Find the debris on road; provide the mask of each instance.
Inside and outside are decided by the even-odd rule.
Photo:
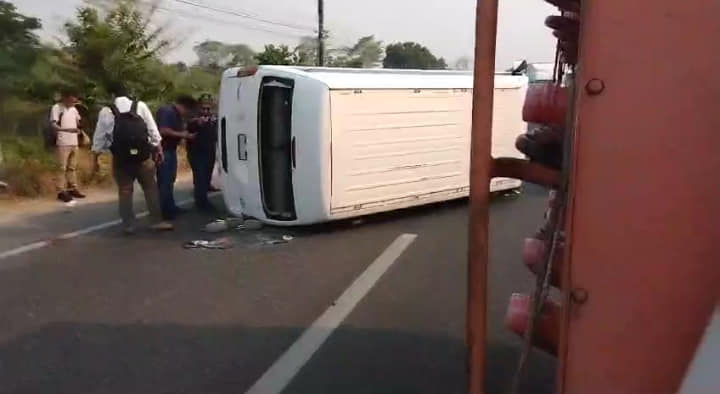
[[[285,244],[289,242],[283,239],[267,239],[262,242],[266,245],[274,245]]]
[[[522,190],[518,188],[514,189],[507,190],[502,193],[502,197],[508,198],[512,198],[517,197],[522,195]]]
[[[229,217],[225,219],[218,219],[208,224],[204,227],[203,231],[210,233],[216,233],[223,232],[241,225],[245,222],[242,218]]]
[[[246,220],[239,218],[230,217],[225,219],[218,219],[206,225],[203,229],[204,232],[211,233],[218,233],[231,230],[259,230],[263,228],[262,222],[252,219]]]
[[[229,228],[227,223],[226,220],[219,219],[214,221],[207,224],[203,229],[204,232],[211,233],[217,233],[225,231],[227,231]]]
[[[237,229],[242,230],[259,230],[263,228],[263,223],[257,220],[251,219],[247,220],[245,220],[244,223],[239,226],[236,227]]]
[[[226,238],[220,238],[212,241],[202,240],[189,241],[182,246],[186,249],[214,249],[219,250],[233,248],[233,243],[231,239],[224,237]]]
[[[264,235],[260,235],[259,234],[258,239],[262,245],[275,245],[286,244],[293,240],[294,238],[293,236],[287,235],[283,235],[282,237],[276,238],[272,238]]]

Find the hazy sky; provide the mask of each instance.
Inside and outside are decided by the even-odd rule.
[[[417,41],[430,48],[435,55],[445,57],[451,65],[459,56],[472,56],[474,45],[475,0],[325,0],[326,25],[332,37],[329,45],[341,46],[350,45],[361,36],[373,34],[386,43],[401,41]],[[233,43],[245,43],[258,50],[266,43],[283,43],[294,45],[300,36],[313,34],[311,30],[317,25],[316,0],[163,0],[156,19],[158,24],[169,26],[169,35],[177,44],[177,48],[165,56],[170,60],[195,61],[192,46],[206,39],[210,39]],[[554,51],[554,41],[548,29],[543,26],[544,17],[556,11],[541,0],[500,0],[500,21],[498,35],[497,65],[502,68],[508,67],[513,60],[524,59],[531,61],[552,61]],[[41,36],[46,39],[61,35],[61,26],[84,0],[11,0],[22,13],[42,19],[44,30]],[[184,3],[185,1],[230,11],[236,14],[255,16],[255,19],[201,9]],[[280,23],[270,24],[256,19]],[[299,26],[290,29],[283,25]]]

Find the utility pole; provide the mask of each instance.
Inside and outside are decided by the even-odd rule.
[[[318,57],[317,62],[318,66],[324,66],[325,62],[325,58],[324,35],[324,0],[318,0],[318,46],[317,51]]]

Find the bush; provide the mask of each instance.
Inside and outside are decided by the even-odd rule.
[[[42,139],[35,137],[5,137],[0,142],[2,150],[3,161],[0,175],[9,186],[10,193],[19,196],[33,197],[54,191],[54,185],[52,176],[47,176],[54,173],[56,166],[52,157],[44,148]]]
[[[22,197],[37,197],[45,195],[51,195],[55,193],[55,179],[57,167],[52,151],[48,151],[44,146],[43,140],[38,137],[3,137],[0,141],[0,146],[2,150],[3,162],[0,166],[0,179],[8,183],[10,195]],[[85,186],[108,185],[112,181],[109,156],[105,155],[101,160],[101,170],[95,177],[91,177],[92,165],[92,155],[88,150],[80,149],[78,160],[77,174],[80,185]]]

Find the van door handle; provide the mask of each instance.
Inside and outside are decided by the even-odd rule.
[[[292,168],[295,169],[296,167],[296,137],[293,137],[291,141],[291,158]]]

